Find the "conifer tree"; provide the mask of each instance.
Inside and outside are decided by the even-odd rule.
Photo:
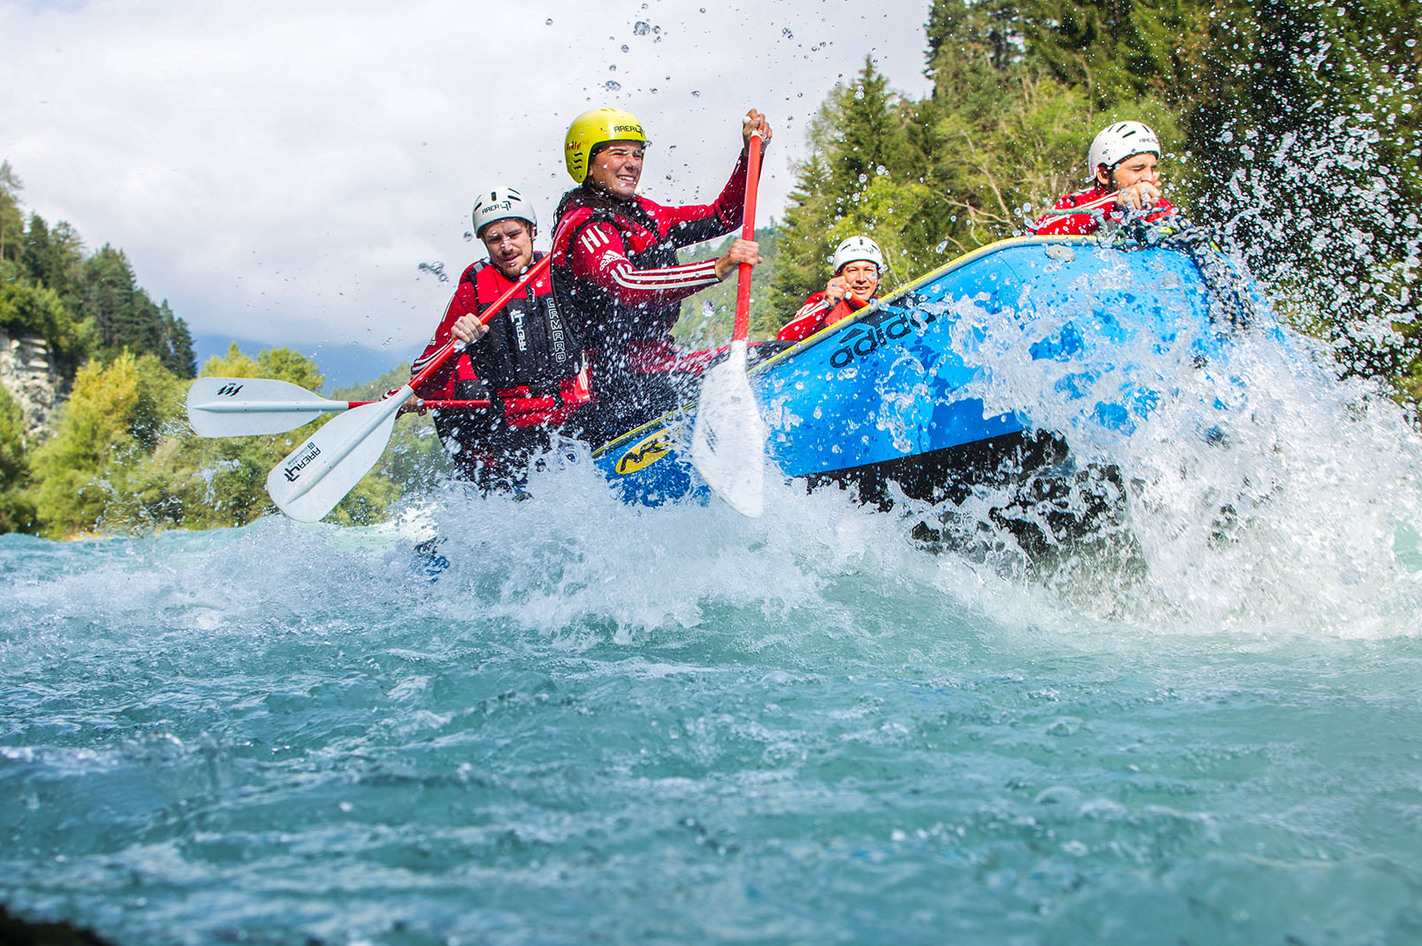
[[[51,229],[39,214],[31,214],[20,259],[26,275],[37,283],[58,293],[67,306],[74,307],[82,297],[82,283],[83,263],[82,242],[69,224],[62,221]]]
[[[7,260],[17,261],[22,253],[23,218],[18,203],[18,196],[23,185],[8,161],[0,161],[0,264]]]
[[[918,205],[897,192],[902,183],[913,180],[923,160],[908,136],[913,115],[902,99],[889,90],[887,80],[868,57],[861,72],[851,84],[837,86],[808,128],[812,154],[797,170],[797,186],[780,232],[780,243],[770,300],[772,309],[782,314],[782,322],[795,312],[809,293],[822,288],[829,275],[828,264],[835,245],[849,236],[862,233],[877,239],[891,258],[900,241],[895,238],[896,228],[888,225],[888,213],[898,210],[908,217],[921,211]]]

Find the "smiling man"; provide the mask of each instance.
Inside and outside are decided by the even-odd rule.
[[[794,318],[779,331],[778,338],[783,341],[800,341],[850,316],[877,298],[876,294],[884,261],[881,249],[873,240],[861,235],[848,238],[837,247],[832,260],[833,273],[824,290],[812,294],[797,312]]]
[[[761,263],[756,242],[737,239],[721,257],[679,265],[676,250],[733,232],[742,224],[747,173],[747,143],[754,132],[768,145],[772,133],[765,116],[753,109],[743,118],[741,155],[720,197],[709,205],[664,206],[637,194],[648,142],[640,121],[624,110],[605,108],[588,111],[572,121],[564,144],[568,172],[579,185],[565,194],[558,208],[551,267],[558,303],[593,354],[598,403],[587,432],[595,444],[635,427],[676,406],[690,392],[708,357],[690,358],[675,347],[670,331],[679,316],[681,300],[733,274],[741,263]]]
[[[496,187],[481,194],[472,210],[473,229],[490,256],[467,267],[440,323],[423,354],[411,366],[414,375],[453,337],[467,344],[465,352],[432,377],[415,393],[422,398],[494,399],[490,410],[437,410],[434,417],[437,430],[462,473],[488,490],[514,488],[526,481],[529,460],[551,446],[551,430],[566,424],[575,411],[591,402],[587,367],[574,333],[555,304],[550,276],[544,272],[524,293],[512,300],[485,327],[478,316],[517,281],[540,256],[532,249],[538,222],[533,208],[514,187]]]

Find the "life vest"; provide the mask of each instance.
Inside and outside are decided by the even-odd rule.
[[[459,356],[445,396],[462,398],[495,397],[494,410],[503,407],[503,422],[512,427],[564,424],[577,409],[594,401],[589,368],[575,333],[559,310],[547,276],[534,281],[525,292],[511,299],[488,323],[489,332],[472,344]],[[513,284],[486,259],[469,266],[461,279],[473,286],[477,313],[482,313]],[[443,438],[467,411],[436,411],[436,426]]]
[[[577,374],[581,366],[581,348],[576,334],[560,311],[549,282],[540,279],[506,304],[503,310],[489,322],[489,332],[467,348],[467,355],[474,374],[495,390],[525,387],[538,391],[556,390],[561,382]],[[512,285],[488,260],[482,260],[470,267],[462,277],[474,284],[479,314]]]
[[[563,310],[574,314],[576,329],[587,345],[606,359],[622,357],[630,350],[663,339],[680,315],[680,301],[631,307],[621,304],[592,281],[574,279],[568,251],[572,243],[585,228],[595,222],[610,222],[621,234],[627,259],[640,270],[675,266],[678,261],[675,243],[651,227],[609,208],[574,206],[560,218],[553,237],[552,282],[555,296]]]

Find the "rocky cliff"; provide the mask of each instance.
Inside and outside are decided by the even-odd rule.
[[[54,410],[62,400],[59,377],[53,366],[46,343],[43,339],[25,336],[13,338],[0,329],[0,381],[20,407],[24,416],[27,440],[31,442],[45,429]]]

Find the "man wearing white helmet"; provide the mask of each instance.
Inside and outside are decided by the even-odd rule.
[[[490,258],[473,263],[464,272],[444,316],[423,354],[411,366],[414,375],[452,338],[465,342],[467,350],[427,380],[415,394],[422,398],[493,399],[489,410],[436,410],[435,425],[461,472],[487,490],[520,486],[525,481],[530,460],[551,445],[550,430],[565,425],[575,411],[592,401],[585,359],[571,327],[555,303],[550,275],[543,273],[526,292],[509,302],[485,327],[477,316],[516,282],[541,255],[532,248],[538,225],[535,211],[516,188],[498,187],[482,193],[474,204],[472,216],[475,235],[483,242]]]
[[[852,315],[875,299],[884,260],[879,246],[866,236],[853,236],[842,242],[833,255],[833,275],[824,290],[812,294],[797,312],[794,318],[779,331],[778,338],[783,341],[799,341]]]
[[[1156,210],[1145,219],[1153,222],[1174,213],[1174,207],[1161,196],[1159,168],[1160,145],[1156,134],[1141,122],[1127,121],[1112,124],[1098,133],[1091,145],[1087,164],[1092,188],[1060,198],[1053,209],[1040,218],[1035,229],[1037,235],[1066,234],[1087,234],[1096,232],[1104,221],[1118,221],[1127,210],[1150,208]],[[1073,213],[1072,209],[1091,204],[1093,208]]]

